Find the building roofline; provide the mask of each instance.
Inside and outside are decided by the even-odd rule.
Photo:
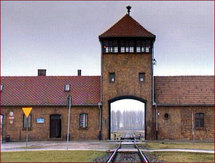
[[[215,106],[215,104],[158,104],[157,102],[156,106],[160,107],[164,106],[165,107],[190,107],[188,106],[192,107],[199,106],[201,107],[202,106],[206,107],[205,106],[211,107],[209,106]]]
[[[0,76],[0,78],[5,77],[9,78],[12,77],[10,78],[19,77],[23,77],[27,78],[30,77],[28,78],[33,77],[37,77],[41,78],[50,77],[101,77],[101,75],[89,76],[91,75],[87,76],[89,75],[85,75],[77,76],[78,75],[70,76],[62,76],[58,75],[52,76],[45,75],[47,76],[29,76],[25,75],[27,76]]]
[[[215,77],[215,75],[166,75],[168,76],[163,75],[161,76],[153,76],[156,77]]]
[[[18,104],[16,105],[0,105],[0,107],[67,107],[67,105],[66,104],[62,105],[47,104],[43,105],[38,105],[32,104],[34,105],[29,104],[25,105]],[[72,105],[72,107],[83,107],[85,106],[90,107],[94,107],[99,105],[97,104],[87,104],[79,105],[75,104],[77,105]]]

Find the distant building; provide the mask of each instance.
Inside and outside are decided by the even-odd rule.
[[[153,76],[153,65],[154,61],[153,48],[154,42],[156,37],[137,22],[130,15],[130,9],[128,9],[128,13],[109,29],[99,36],[102,51],[101,56],[101,76],[82,76],[80,69],[77,76],[46,76],[46,70],[38,70],[38,76],[21,76],[1,77],[1,119],[3,123],[2,128],[3,140],[9,139],[12,141],[21,141],[25,140],[27,127],[29,131],[29,140],[66,140],[68,108],[67,110],[67,96],[72,95],[72,101],[70,131],[70,140],[93,139],[110,139],[110,123],[111,111],[110,104],[115,101],[122,99],[134,99],[145,103],[145,139],[176,139],[199,140],[214,140],[214,76]],[[29,117],[29,125],[22,111],[22,107],[33,107]]]

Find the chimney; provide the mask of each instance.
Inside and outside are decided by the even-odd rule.
[[[38,69],[38,76],[46,76],[46,69]]]
[[[78,69],[78,76],[81,76],[81,71],[82,70]]]

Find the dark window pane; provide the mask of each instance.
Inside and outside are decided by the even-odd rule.
[[[195,116],[195,127],[204,127],[204,113],[196,113]]]
[[[140,82],[144,82],[145,80],[145,73],[139,73],[139,80]]]
[[[120,41],[120,46],[125,46],[125,41],[123,40]]]
[[[129,43],[129,46],[132,47],[134,46],[134,41],[132,39]]]
[[[109,73],[109,81],[110,83],[114,83],[115,81],[115,73]]]
[[[118,46],[118,42],[117,41],[113,41],[113,46]]]

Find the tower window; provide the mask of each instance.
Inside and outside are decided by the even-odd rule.
[[[196,113],[195,116],[195,126],[196,128],[200,128],[204,127],[204,113]]]
[[[134,51],[134,47],[130,47],[130,52],[133,53]]]
[[[115,52],[113,53],[118,53],[118,47],[114,47],[113,51]]]
[[[125,39],[123,40],[107,40],[103,41],[103,45],[102,43],[103,49],[103,53],[150,53],[152,49],[152,42],[149,40],[143,40],[129,39]]]
[[[118,53],[118,42],[116,41],[112,41],[108,40],[110,41],[104,41],[103,46],[103,52],[106,53]]]
[[[144,82],[145,80],[145,73],[141,72],[140,74],[139,72],[139,82]]]
[[[147,41],[146,44],[146,51],[147,53],[150,52],[150,41]]]
[[[121,53],[125,53],[125,47],[121,47]]]
[[[138,40],[136,46],[136,52],[139,53],[147,51],[145,50],[146,46],[146,45],[145,41],[142,41]]]
[[[121,48],[120,49],[121,53],[125,53],[125,41],[123,40],[120,41],[120,46]]]
[[[109,73],[109,81],[110,83],[114,83],[115,81],[115,73]]]
[[[80,113],[79,120],[79,127],[82,128],[87,128],[88,126],[88,114],[84,113],[82,113],[81,115]]]
[[[120,43],[120,52],[123,53],[134,53],[134,41],[132,40],[121,40]]]

